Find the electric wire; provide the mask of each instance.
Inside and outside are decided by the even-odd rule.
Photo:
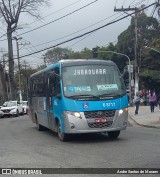
[[[136,0],[133,0],[130,5],[131,6],[135,1]]]
[[[36,47],[44,45],[57,41],[65,38],[77,33],[82,31],[93,26],[98,24],[110,18],[119,14],[120,13],[117,13],[108,17],[93,24],[84,28],[77,31],[69,34],[62,37],[60,37],[56,39],[43,43],[36,45],[34,46]],[[134,6],[138,5],[145,0],[142,0],[138,3],[134,4]],[[120,16],[122,15],[118,16],[118,19]]]
[[[60,40],[75,34],[87,29],[100,23],[114,16],[118,15],[118,13],[115,14],[106,18],[95,23],[91,25],[86,27],[74,32],[64,36],[58,38],[47,42],[36,45],[34,46],[36,47],[47,44],[53,42],[58,41],[56,40]],[[119,15],[118,17],[120,17]]]
[[[49,49],[56,47],[63,44],[74,40],[82,37],[89,34],[99,30],[105,27],[115,23],[124,19],[133,14],[135,14],[135,12],[133,12],[129,14],[114,21],[108,23],[92,30],[84,33],[80,35],[67,40],[59,43],[53,46],[48,47],[32,53],[26,54],[19,57],[21,58],[32,55],[37,53],[42,52]],[[138,9],[137,12],[139,12],[152,6],[156,4],[157,3],[153,3],[149,5],[144,7],[145,8]],[[17,59],[16,57],[15,59]]]
[[[60,20],[64,18],[69,16],[70,15],[83,9],[89,6],[98,1],[99,0],[94,0],[96,1],[92,1],[92,2],[87,4],[87,5],[81,7],[67,14],[52,21],[38,27],[34,28],[33,29],[22,33],[16,36],[18,36],[23,35],[31,32],[41,28],[49,25],[50,24]]]
[[[48,26],[48,25],[60,20],[64,18],[70,16],[68,15],[74,14],[74,13],[79,11],[89,6],[98,1],[99,0],[96,0],[92,1],[93,2],[87,4],[87,5],[81,7],[67,14],[52,21],[38,27],[34,28],[33,29],[22,33],[16,36],[18,36],[23,35],[31,32],[46,26]],[[1,38],[7,35],[9,33],[5,33],[7,34],[4,34],[1,36],[0,37]]]
[[[57,13],[58,12],[59,12],[73,5],[74,5],[79,2],[83,0],[79,0],[75,2],[64,7],[56,11],[54,11],[54,12],[47,15],[41,18],[44,19],[47,17]],[[39,21],[41,20],[36,20],[28,24],[29,25],[34,23],[38,21]]]

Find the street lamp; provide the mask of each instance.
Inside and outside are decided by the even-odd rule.
[[[160,51],[151,47],[145,46],[145,48],[148,48],[159,53],[160,53]]]
[[[131,106],[131,64],[129,56],[125,55],[125,54],[112,51],[99,51],[96,53],[113,53],[119,55],[124,56],[128,59],[129,65],[129,72],[128,70],[129,74],[129,102]]]

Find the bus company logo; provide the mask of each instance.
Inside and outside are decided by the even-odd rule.
[[[83,107],[84,109],[88,109],[89,108],[89,104],[87,103],[83,103]]]

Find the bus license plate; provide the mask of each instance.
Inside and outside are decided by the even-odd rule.
[[[96,118],[95,121],[97,123],[101,123],[99,122],[103,123],[107,122],[107,119],[105,118]]]

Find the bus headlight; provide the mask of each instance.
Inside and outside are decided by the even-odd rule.
[[[124,108],[126,109],[120,109],[119,111],[119,115],[123,114],[124,112],[128,111],[128,108]]]
[[[81,118],[81,116],[79,112],[74,112],[68,111],[64,111],[65,114],[68,114],[74,116],[78,118]]]

